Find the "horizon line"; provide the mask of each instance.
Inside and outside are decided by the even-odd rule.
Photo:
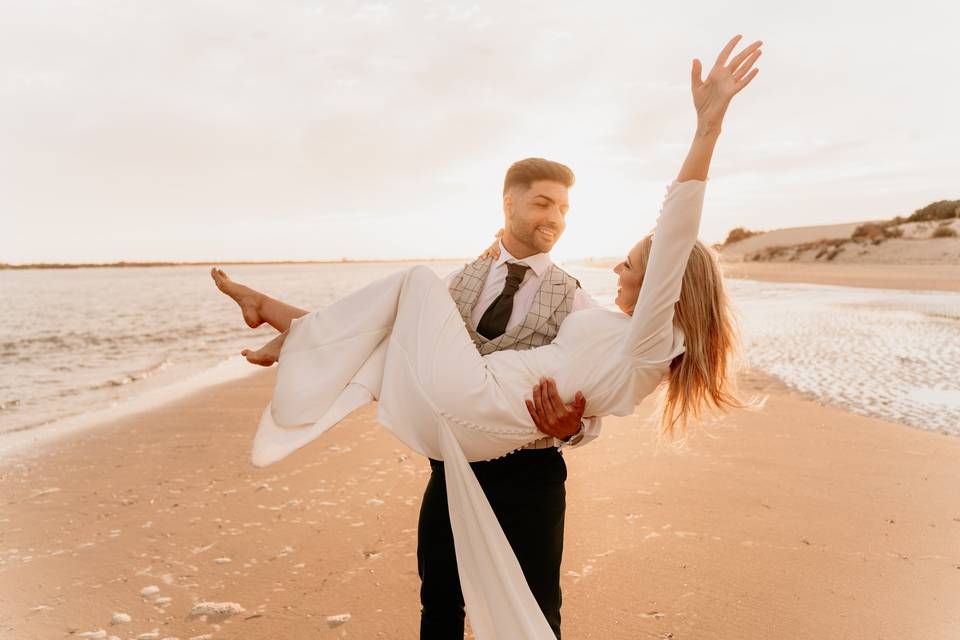
[[[114,268],[188,266],[243,265],[317,264],[362,264],[458,262],[475,260],[477,258],[453,257],[442,258],[352,259],[347,258],[319,260],[260,260],[176,261],[119,261],[104,263],[50,263],[46,262],[34,263],[0,263],[0,270],[39,269]],[[568,260],[574,262],[590,262],[610,259],[611,257],[590,256]]]

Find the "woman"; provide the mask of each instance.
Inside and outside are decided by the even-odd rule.
[[[721,275],[712,251],[696,240],[710,160],[730,101],[759,71],[751,68],[760,55],[758,40],[727,62],[740,36],[734,37],[721,52],[704,83],[699,60],[693,60],[691,83],[698,126],[690,151],[675,181],[668,188],[654,235],[643,238],[617,266],[619,312],[589,308],[569,315],[551,344],[523,351],[500,351],[481,357],[468,335],[461,316],[442,281],[427,267],[414,267],[383,278],[325,308],[308,313],[231,282],[221,270],[211,270],[217,285],[239,302],[251,327],[266,321],[284,333],[259,351],[243,353],[257,364],[280,363],[273,398],[263,414],[254,443],[253,464],[264,467],[309,442],[357,408],[378,399],[377,419],[403,442],[421,454],[444,461],[451,519],[466,609],[477,638],[554,638],[468,463],[503,456],[540,437],[522,395],[543,377],[554,377],[561,396],[570,398],[578,388],[588,398],[585,415],[627,415],[666,378],[667,393],[661,432],[668,433],[704,408],[738,406],[728,387],[728,362],[735,342]]]

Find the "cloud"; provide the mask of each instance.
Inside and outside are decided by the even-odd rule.
[[[56,251],[120,252],[205,256],[219,238],[241,257],[263,251],[255,239],[270,236],[278,246],[302,228],[328,228],[336,240],[321,246],[309,238],[296,248],[298,255],[408,255],[433,248],[413,227],[450,235],[449,251],[472,253],[482,245],[464,234],[488,236],[499,215],[499,185],[506,167],[521,156],[542,155],[569,163],[579,176],[574,199],[590,209],[592,228],[561,242],[570,252],[601,253],[605,221],[652,209],[684,158],[695,119],[688,86],[690,60],[696,56],[709,68],[713,50],[737,30],[766,39],[761,75],[732,109],[712,165],[714,225],[775,215],[780,227],[808,215],[905,206],[954,184],[960,165],[950,141],[960,138],[960,126],[951,111],[960,99],[956,85],[944,84],[957,8],[915,9],[889,15],[821,2],[786,9],[757,2],[740,3],[734,10],[713,4],[652,7],[638,3],[540,6],[502,2],[326,2],[60,3],[38,0],[8,6],[0,31],[0,187],[5,195],[0,216],[16,218],[17,239],[0,238],[0,260]],[[53,245],[50,229],[68,229],[71,242]],[[922,29],[924,38],[906,38],[904,29]],[[363,233],[364,223],[386,234]],[[745,211],[748,195],[759,210]]]

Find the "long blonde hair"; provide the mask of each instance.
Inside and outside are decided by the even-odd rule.
[[[688,419],[701,417],[706,409],[724,410],[747,407],[736,395],[736,368],[739,362],[739,335],[724,284],[722,272],[716,252],[698,240],[691,251],[682,280],[680,297],[675,306],[674,323],[684,332],[685,352],[673,359],[665,379],[666,385],[660,422],[660,438],[675,438],[677,425],[686,436]],[[638,264],[645,271],[653,240],[652,233],[639,242]]]

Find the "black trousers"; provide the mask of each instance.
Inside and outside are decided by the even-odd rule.
[[[545,449],[520,450],[499,459],[470,464],[518,560],[528,584],[556,637],[560,639],[560,609],[561,605],[560,572],[564,530],[566,465],[559,450],[553,447]],[[458,575],[452,531],[449,518],[446,487],[442,462],[431,459],[432,472],[423,497],[419,518],[417,555],[421,587],[421,640],[462,640],[464,635],[464,603]]]

